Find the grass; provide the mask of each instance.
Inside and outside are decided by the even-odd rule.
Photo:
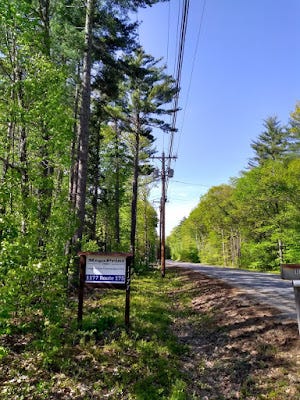
[[[279,356],[277,342],[269,343],[268,329],[247,334],[242,334],[247,327],[247,311],[244,307],[236,309],[246,317],[228,325],[223,313],[227,294],[206,279],[197,284],[186,275],[169,269],[165,278],[161,278],[160,271],[152,270],[141,276],[133,276],[131,288],[130,331],[126,330],[124,320],[125,292],[118,290],[91,290],[85,296],[82,329],[77,330],[77,298],[70,302],[70,306],[64,310],[63,317],[55,322],[44,319],[37,324],[36,319],[17,322],[9,326],[4,324],[0,338],[0,400],[106,400],[194,400],[203,398],[207,394],[209,399],[235,399],[235,387],[240,393],[240,399],[284,399],[290,384],[292,368],[289,361]],[[208,306],[200,312],[193,308],[191,300],[200,299],[202,308],[211,302],[210,296],[217,291],[218,295],[214,300],[213,306]],[[224,394],[222,390],[224,382],[232,386],[232,394]],[[298,392],[289,392],[290,399],[296,399]],[[269,367],[273,367],[274,375],[266,376]],[[236,345],[242,343],[246,346],[243,351]],[[234,342],[230,337],[230,328],[235,336]],[[238,327],[241,332],[237,338],[236,331]],[[234,298],[230,310],[236,303]],[[266,339],[260,336],[265,333]]]
[[[186,389],[187,379],[179,369],[179,359],[187,350],[186,346],[180,344],[171,331],[170,326],[177,313],[167,294],[179,285],[177,277],[161,279],[159,271],[151,271],[147,275],[134,277],[131,288],[131,323],[130,332],[126,331],[124,323],[125,291],[95,290],[85,296],[83,324],[79,332],[76,327],[76,312],[77,302],[75,298],[71,309],[66,310],[65,319],[55,324],[47,324],[37,331],[19,328],[9,334],[2,334],[0,345],[0,396],[1,400],[16,399],[123,399],[150,400],[161,399],[182,400],[187,399]]]

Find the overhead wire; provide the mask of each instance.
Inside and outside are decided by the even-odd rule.
[[[171,15],[170,0],[168,3],[168,22],[167,27],[168,25],[167,36],[167,48],[166,61],[166,65],[168,65],[169,59],[169,52],[170,36],[170,25]]]
[[[176,35],[175,46],[175,54],[178,54],[179,42],[180,42],[179,38],[180,34],[179,26],[180,28],[180,17],[182,12],[181,9],[182,2],[180,0],[179,3],[177,15]],[[175,76],[176,72],[177,63],[175,58],[173,68],[173,76]]]
[[[175,78],[177,92],[176,92],[173,103],[173,107],[174,111],[172,119],[170,136],[169,153],[169,157],[171,157],[173,153],[174,134],[176,127],[177,114],[179,98],[181,78],[184,54],[185,42],[187,28],[189,7],[190,3],[190,0],[184,0],[184,5],[183,5],[181,21],[180,33],[178,53],[177,58]],[[168,162],[170,165],[170,158]]]
[[[190,99],[191,86],[193,78],[195,65],[199,47],[201,33],[202,31],[204,17],[206,5],[206,0],[203,0],[202,7],[202,9],[199,26],[196,39],[196,43],[193,56],[192,63],[191,72],[189,76],[189,80],[186,97],[185,104],[183,108],[183,115],[180,130],[179,128],[179,133],[177,149],[176,155],[179,151],[179,147],[184,125],[186,113],[188,107],[189,97]]]
[[[184,56],[185,42],[186,35],[188,22],[188,17],[190,2],[190,0],[184,0],[181,17],[181,22],[180,29],[178,50],[177,59],[174,76],[175,77],[176,87],[177,91],[174,97],[173,104],[173,110],[174,110],[171,123],[170,137],[168,155],[168,160],[167,171],[170,170],[171,159],[174,157],[173,152],[174,136],[176,129],[177,116],[179,97],[181,78],[183,63]],[[167,178],[166,183],[168,187],[168,180]]]
[[[170,37],[170,29],[171,13],[170,0],[168,3],[168,13],[167,30],[167,37],[166,54],[166,66],[168,66],[169,62],[169,55]],[[165,147],[165,131],[163,134],[163,138],[162,147],[164,153]]]
[[[173,180],[173,182],[182,184],[192,186],[203,186],[201,187],[209,188],[210,186],[203,184],[199,183],[187,182],[175,180]]]
[[[202,30],[206,6],[206,0],[203,0],[199,26],[196,39],[196,43],[192,60],[192,64],[191,71],[189,75],[189,80],[186,97],[185,103],[183,109],[183,114],[180,128],[179,133],[176,152],[175,154],[178,155],[181,138],[183,130],[184,123],[191,91],[191,86],[198,52],[199,48],[200,39]],[[172,122],[172,128],[173,132],[170,142],[168,164],[168,169],[169,171],[172,160],[176,161],[177,157],[173,157],[173,146],[177,119],[176,115]],[[178,107],[179,92],[176,100],[177,104],[177,109]],[[185,21],[186,25],[185,32],[187,28],[188,20]],[[167,180],[166,184],[168,189],[169,180]],[[181,88],[178,86],[179,90]],[[183,34],[186,35],[186,32]],[[184,38],[185,41],[185,35]],[[183,53],[182,56],[183,58]],[[182,70],[182,65],[181,68]],[[181,75],[180,78],[181,80]]]
[[[171,160],[175,158],[173,150],[174,144],[174,140],[176,129],[180,89],[181,87],[181,78],[183,66],[187,30],[188,24],[190,5],[190,0],[185,0],[183,1],[179,0],[176,35],[176,45],[175,54],[177,54],[174,64],[174,72],[173,74],[177,91],[174,97],[172,106],[174,111],[170,125],[171,127],[169,137],[169,143],[167,157],[166,171],[170,171]],[[202,9],[193,58],[191,71],[188,86],[181,128],[179,132],[179,138],[177,151],[178,153],[180,140],[182,134],[184,119],[189,98],[194,70],[203,23],[205,8],[206,4],[206,0],[203,0],[203,4]],[[170,19],[171,10],[169,1],[168,16],[168,20],[167,27],[168,25],[166,54],[168,66],[169,62],[170,32]],[[168,172],[166,178],[166,191],[168,186]],[[164,138],[163,140],[163,148],[165,147]],[[138,13],[137,16],[137,23],[138,19]]]
[[[171,0],[168,1],[167,20],[167,33],[166,54],[166,69],[168,70],[172,69],[172,65],[169,69],[169,62],[170,42],[171,21]],[[177,53],[178,42],[179,30],[180,13],[181,5],[181,0],[179,0],[179,8],[177,21],[176,34],[176,48],[175,52]],[[164,131],[162,137],[162,141],[161,145],[163,154],[165,151],[165,136],[168,135],[168,132]],[[174,62],[173,68],[174,70],[173,75],[174,77],[175,72],[175,68],[176,64]]]

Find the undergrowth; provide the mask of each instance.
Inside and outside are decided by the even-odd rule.
[[[153,269],[134,276],[131,287],[130,320],[130,330],[125,327],[125,290],[89,289],[85,294],[82,327],[77,328],[77,298],[70,299],[67,306],[44,317],[39,310],[35,314],[15,315],[0,314],[0,400],[106,400],[197,400],[206,398],[210,400],[233,399],[251,400],[256,399],[298,399],[300,378],[296,370],[298,355],[294,347],[296,340],[292,325],[273,320],[272,313],[246,302],[227,287],[204,277],[194,277],[175,269],[168,269],[166,277],[162,279],[160,271]],[[289,357],[292,350],[295,357]]]
[[[178,286],[178,279],[174,276],[162,279],[158,271],[152,270],[134,278],[131,287],[131,297],[130,330],[126,329],[124,321],[125,292],[118,290],[90,290],[85,294],[83,323],[81,329],[77,330],[77,298],[73,300],[63,313],[59,312],[57,320],[37,319],[24,323],[21,318],[16,317],[13,324],[7,324],[2,331],[0,346],[0,396],[1,400],[22,399],[136,399],[151,400],[160,399],[183,400],[187,399],[186,388],[186,377],[180,372],[179,363],[180,358],[187,350],[186,346],[180,344],[169,328],[177,312],[168,299],[168,292]]]

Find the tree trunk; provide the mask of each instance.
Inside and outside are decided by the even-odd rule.
[[[79,102],[80,90],[79,85],[77,82],[75,91],[74,108],[74,115],[73,134],[73,138],[71,148],[71,167],[70,172],[69,193],[69,197],[72,207],[75,208],[76,198],[77,193],[78,171],[78,158],[77,156],[79,151],[78,148],[78,122]],[[80,74],[80,66],[78,63],[77,69],[77,73],[78,81]]]
[[[86,187],[87,183],[87,167],[88,155],[89,133],[90,112],[91,94],[91,58],[92,36],[92,17],[94,6],[94,0],[87,0],[86,10],[85,33],[85,46],[83,60],[83,66],[81,88],[81,93],[78,129],[78,162],[77,191],[75,202],[75,207],[78,219],[78,228],[73,238],[75,242],[80,241],[82,238],[84,226],[85,214]],[[80,248],[80,244],[78,244],[78,249]]]
[[[10,156],[14,157],[13,150],[14,152],[14,139],[15,125],[12,121],[8,122],[7,131],[7,141],[5,145],[5,156],[2,161],[3,163],[1,182],[5,183],[5,179],[10,163]],[[13,101],[13,97],[11,95],[11,101]],[[14,163],[14,161],[12,161],[12,166]],[[0,207],[4,205],[0,205],[0,206]]]
[[[144,258],[146,265],[148,265],[150,261],[149,241],[148,236],[148,223],[147,204],[147,195],[145,192],[143,197],[144,209]]]
[[[282,264],[284,261],[284,256],[283,251],[284,247],[281,239],[278,239],[278,251],[280,264]]]
[[[50,50],[51,46],[50,41],[50,0],[39,0],[39,10],[40,18],[43,24],[43,40],[44,44],[43,49],[45,54],[50,57]]]
[[[27,234],[28,214],[28,208],[29,186],[28,165],[27,146],[27,136],[26,131],[25,124],[22,119],[20,126],[20,130],[19,135],[20,135],[19,148],[19,154],[21,165],[21,184],[22,206],[22,216],[23,214],[21,230],[22,234]],[[17,97],[20,110],[24,110],[24,98],[22,85],[20,84],[22,80],[22,72],[17,65],[16,79],[19,84],[18,87]]]
[[[116,173],[115,180],[115,242],[117,249],[119,249],[120,243],[120,165],[119,144],[119,133],[117,123],[115,125],[116,140],[115,141],[115,175]]]
[[[96,134],[95,148],[96,146],[95,153],[95,163],[93,169],[93,191],[91,203],[92,203],[92,219],[90,235],[91,240],[96,240],[96,229],[97,223],[98,201],[99,183],[100,175],[99,171],[100,153],[100,134],[98,131]]]
[[[48,234],[48,221],[51,215],[52,200],[53,192],[53,180],[54,168],[51,164],[50,158],[49,143],[51,139],[48,127],[41,116],[41,123],[40,123],[42,135],[43,143],[40,148],[40,154],[41,158],[40,167],[41,184],[38,191],[39,202],[38,206],[39,220],[41,225],[39,239],[39,246],[44,248],[46,238]],[[43,28],[43,52],[49,59],[51,54],[50,33],[50,0],[39,0],[39,13]]]
[[[139,166],[139,159],[140,143],[139,128],[138,130],[139,124],[139,119],[137,115],[137,127],[135,135],[134,166],[133,178],[132,191],[131,217],[131,229],[130,242],[131,252],[133,256],[133,266],[134,264],[135,251],[136,243],[136,234],[137,212],[138,189]]]
[[[23,217],[22,222],[22,226],[21,228],[22,234],[26,234],[27,230],[28,214],[27,207],[27,203],[29,195],[29,180],[27,166],[27,139],[26,130],[23,125],[20,129],[20,161],[22,166],[21,169],[22,172],[21,177],[21,182],[22,204],[22,211]]]
[[[222,242],[222,248],[223,264],[225,266],[227,266],[226,248],[225,238],[224,237],[224,232],[222,228],[221,232]]]

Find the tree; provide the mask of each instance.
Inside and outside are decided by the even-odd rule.
[[[188,218],[184,218],[177,227],[174,228],[170,234],[167,239],[167,245],[170,249],[172,259],[183,261],[195,262],[199,262],[199,250],[200,250],[198,246],[199,242],[197,234],[198,234],[198,229],[194,226],[194,221],[190,215]]]
[[[3,216],[1,220],[0,251],[2,262],[0,271],[2,283],[1,292],[2,305],[6,309],[22,311],[24,317],[35,308],[41,318],[53,317],[54,304],[64,299],[63,243],[71,233],[73,227],[71,222],[62,218],[67,212],[68,206],[66,202],[67,186],[66,171],[69,167],[69,159],[66,151],[70,144],[72,124],[68,82],[65,67],[52,59],[50,50],[52,35],[50,23],[51,18],[48,1],[20,1],[1,2],[0,9],[1,30],[0,47],[0,108],[1,112],[0,133],[1,152],[0,165],[2,181],[0,191]]]
[[[85,31],[84,47],[83,64],[81,84],[81,90],[79,111],[78,132],[77,140],[78,146],[78,152],[76,162],[76,171],[75,176],[76,181],[74,187],[76,187],[76,193],[74,197],[75,201],[75,207],[78,219],[78,227],[73,239],[74,243],[81,240],[84,228],[85,212],[86,187],[87,183],[87,166],[88,154],[89,134],[90,114],[91,92],[91,74],[92,60],[91,56],[92,50],[92,30],[94,7],[94,0],[87,0],[86,7]]]
[[[252,168],[256,166],[261,165],[268,160],[278,160],[282,159],[287,156],[288,152],[290,151],[291,135],[290,131],[285,127],[281,126],[281,124],[277,117],[270,117],[265,120],[263,125],[265,129],[259,136],[257,140],[252,142],[251,146],[254,151],[255,155],[249,162],[249,167]]]
[[[149,158],[153,151],[151,147],[154,140],[152,133],[153,128],[159,128],[166,131],[171,129],[169,124],[164,121],[163,116],[172,114],[173,110],[164,108],[165,105],[170,103],[177,89],[175,87],[173,78],[163,72],[165,68],[158,65],[161,60],[155,60],[152,56],[148,55],[139,47],[134,56],[127,60],[129,67],[125,91],[127,99],[127,103],[126,118],[124,128],[129,134],[130,145],[133,162],[133,175],[132,190],[131,213],[131,235],[130,233],[131,253],[135,254],[136,227],[139,177],[142,170],[146,171],[147,167],[145,163]]]
[[[289,128],[292,141],[291,144],[291,157],[296,158],[294,157],[298,158],[300,153],[300,103],[298,102],[295,107],[295,110],[290,114]]]
[[[284,232],[289,223],[288,210],[291,204],[290,198],[292,193],[288,182],[287,175],[288,168],[286,164],[281,161],[275,161],[269,160],[259,167],[257,167],[246,173],[236,181],[235,199],[238,205],[243,235],[245,239],[244,248],[244,256],[253,262],[265,267],[276,268],[284,259]],[[245,251],[248,243],[249,251]],[[252,251],[252,256],[248,253]]]
[[[174,231],[168,239],[168,243],[170,243],[172,253],[174,254],[174,248],[178,259],[193,261],[199,260],[210,263],[239,266],[240,256],[241,237],[238,219],[236,213],[236,206],[233,199],[234,187],[226,184],[213,187],[201,198],[199,203],[189,216],[180,223],[179,228]]]
[[[77,149],[77,153],[74,158],[75,164],[73,169],[72,188],[72,192],[71,197],[74,203],[78,221],[78,228],[73,238],[73,243],[79,248],[84,230],[85,216],[85,207],[87,183],[89,135],[90,124],[91,86],[91,73],[92,67],[98,71],[98,80],[104,70],[103,65],[117,64],[112,55],[124,48],[128,50],[129,44],[133,44],[133,38],[131,36],[134,25],[124,23],[130,10],[135,10],[139,7],[155,4],[158,0],[129,0],[109,1],[102,4],[95,3],[94,0],[87,0],[86,7],[84,37],[84,50],[82,60],[81,85],[79,107],[79,117],[77,123],[77,139],[72,149]],[[120,17],[125,13],[125,19]],[[107,51],[108,46],[112,52]],[[105,34],[108,30],[109,35]],[[114,72],[118,71],[115,67]],[[102,27],[103,21],[105,26]],[[100,93],[104,91],[100,89]]]
[[[233,200],[233,195],[234,189],[232,185],[223,185],[212,187],[201,199],[198,212],[202,215],[202,219],[206,227],[207,235],[203,242],[199,252],[202,259],[208,262],[212,262],[214,258],[216,263],[227,265],[239,265],[240,249],[240,239],[239,222],[235,214],[235,204]]]
[[[109,249],[120,250],[120,211],[122,196],[121,182],[122,169],[128,167],[126,156],[127,148],[122,137],[121,126],[123,107],[121,91],[121,83],[125,78],[126,67],[120,53],[130,53],[136,47],[135,36],[136,24],[129,24],[126,18],[121,18],[110,10],[102,10],[101,17],[103,35],[97,34],[96,43],[93,47],[94,58],[103,61],[94,65],[94,75],[92,87],[93,92],[91,124],[91,145],[89,149],[88,184],[89,188],[87,203],[91,202],[92,208],[88,209],[86,232],[87,236],[94,240],[100,241],[96,236],[97,215],[100,199],[102,207],[107,208],[107,201],[113,204],[114,208],[110,208],[109,214],[114,219],[114,241],[109,236],[109,243],[101,239],[101,247]],[[100,189],[100,179],[104,186]],[[108,219],[104,226],[108,227]],[[115,190],[112,196],[112,186]],[[105,162],[109,158],[108,164]],[[101,190],[101,196],[98,195]]]
[[[14,187],[11,191],[10,207],[12,212],[21,207],[21,213],[20,230],[24,236],[35,226],[35,240],[39,245],[41,253],[45,252],[48,222],[51,215],[51,208],[53,204],[53,191],[56,186],[56,178],[60,176],[67,163],[66,157],[61,157],[64,146],[69,147],[71,117],[69,117],[70,107],[67,84],[67,77],[63,66],[57,64],[50,59],[49,41],[51,32],[49,25],[50,15],[47,1],[31,2],[19,1],[3,5],[0,10],[2,35],[1,48],[1,65],[4,79],[1,80],[2,101],[0,107],[5,117],[2,125],[3,129],[7,129],[5,144],[6,153],[3,157],[3,182],[6,186],[9,180],[7,174],[14,174]]]
[[[152,5],[156,0],[87,1],[84,6],[81,0],[13,0],[0,3],[0,234],[0,304],[3,315],[18,315],[20,323],[34,319],[38,327],[51,336],[50,330],[58,328],[60,313],[65,309],[70,260],[66,257],[65,244],[71,238],[79,239],[88,232],[98,250],[99,231],[105,224],[113,233],[104,244],[108,248],[129,248],[129,240],[124,240],[125,234],[130,231],[127,190],[132,172],[128,147],[128,132],[124,128],[125,111],[121,110],[122,118],[113,120],[106,107],[117,102],[121,84],[129,70],[123,56],[131,54],[136,44],[136,24],[129,21],[129,11],[141,6]],[[145,195],[143,221],[150,227],[152,243],[155,217]],[[110,131],[112,121],[116,126],[111,131],[108,148],[104,147],[106,129]],[[86,206],[91,208],[91,227],[87,227]],[[140,245],[148,249],[149,237]],[[90,142],[96,147],[88,151]],[[106,207],[98,207],[101,200]],[[91,197],[86,195],[91,189]],[[92,162],[89,169],[89,157]],[[108,187],[113,189],[109,194]]]

